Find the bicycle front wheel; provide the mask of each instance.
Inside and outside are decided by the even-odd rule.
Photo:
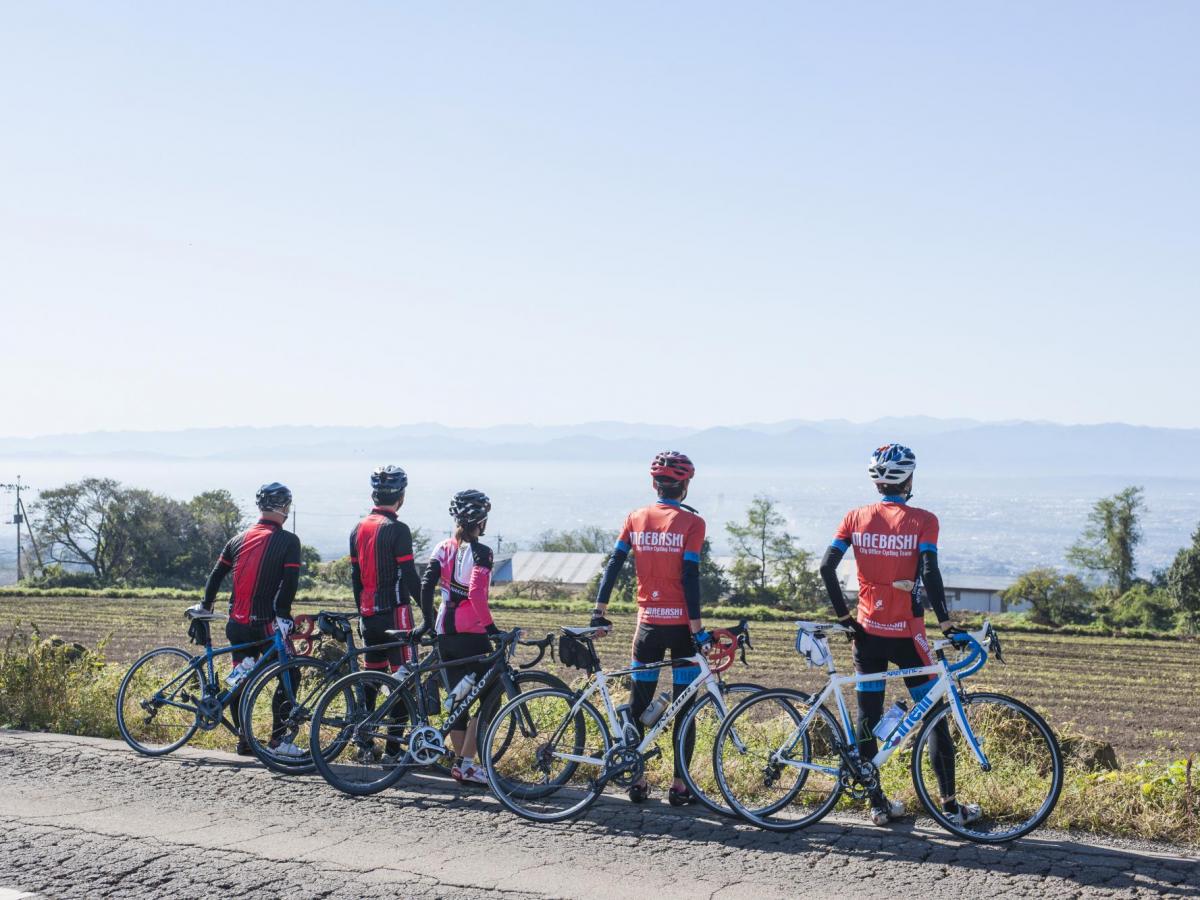
[[[607,756],[612,744],[606,724],[593,706],[585,701],[575,710],[577,695],[567,690],[550,688],[522,693],[499,710],[489,724],[481,747],[491,789],[504,806],[521,817],[537,822],[559,821],[583,813],[604,790],[598,780],[605,768]],[[503,753],[498,752],[500,741],[507,742]]]
[[[840,731],[832,714],[803,692],[786,689],[772,689],[753,694],[729,713],[719,729],[713,749],[713,769],[720,792],[731,808],[746,820],[762,828],[775,831],[794,831],[819,821],[834,807],[841,793]]]
[[[244,736],[255,756],[268,768],[280,774],[306,774],[315,770],[309,746],[312,711],[331,679],[330,665],[309,657],[293,657],[284,662],[271,666],[254,679],[244,692],[241,710],[241,725]]]
[[[723,709],[706,690],[699,697],[681,721],[675,748],[675,759],[687,761],[681,768],[684,780],[692,794],[707,808],[719,814],[736,817],[737,813],[725,802],[717,785],[713,769],[713,749],[718,731],[725,714],[751,695],[766,690],[761,686],[749,683],[721,684],[720,688],[724,705]]]
[[[944,703],[927,718],[913,746],[912,775],[918,798],[931,817],[947,830],[965,839],[983,843],[1001,843],[1021,837],[1041,825],[1054,809],[1063,786],[1063,761],[1056,736],[1042,717],[1024,703],[1001,694],[977,693],[962,696],[964,716],[971,734],[964,734],[957,726],[950,706]],[[944,811],[941,799],[951,795],[970,812],[967,816],[954,816]],[[988,763],[982,767],[970,743],[976,741]],[[967,821],[973,816],[978,806],[979,819]]]
[[[190,665],[193,657],[179,648],[164,647],[150,651],[135,662],[121,682],[116,699],[116,715],[119,731],[127,743],[138,752],[150,756],[165,755],[186,744],[199,726],[199,711],[196,705],[202,695],[201,679],[197,668]]]
[[[384,673],[364,670],[346,676],[336,681],[321,695],[313,711],[309,739],[310,757],[316,769],[328,783],[342,792],[354,795],[374,794],[396,784],[408,770],[408,746],[410,742],[410,722],[419,721],[409,695],[395,679]]]

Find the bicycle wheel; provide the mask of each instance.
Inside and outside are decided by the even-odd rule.
[[[838,749],[841,735],[833,715],[822,706],[814,706],[809,695],[790,689],[771,689],[752,695],[729,713],[718,731],[713,750],[713,767],[718,787],[726,803],[743,818],[767,830],[794,831],[818,821],[834,807],[841,793],[840,771],[842,764]]]
[[[240,713],[243,736],[258,759],[268,768],[280,774],[307,774],[315,769],[309,750],[311,713],[316,703],[336,674],[330,664],[308,657],[293,657],[284,662],[270,666],[254,679],[244,691]],[[287,755],[290,747],[301,751],[299,755]]]
[[[725,713],[753,694],[765,690],[762,686],[748,683],[726,684],[720,685],[726,708],[722,710],[706,690],[681,720],[678,740],[674,749],[677,759],[689,758],[684,751],[684,743],[691,737],[693,741],[692,752],[687,764],[682,770],[684,780],[690,790],[704,806],[716,813],[736,817],[737,813],[726,804],[717,785],[712,766],[715,739]]]
[[[116,717],[120,734],[135,751],[150,756],[165,755],[186,744],[198,729],[200,713],[195,705],[203,693],[198,669],[189,665],[193,657],[179,648],[162,647],[148,652],[133,664],[121,682],[116,699]]]
[[[411,705],[410,696],[395,679],[385,673],[363,670],[334,681],[321,696],[313,709],[309,740],[310,757],[317,771],[335,788],[351,795],[366,795],[379,792],[395,784],[410,768],[403,763],[407,754],[410,722],[420,721]]]
[[[490,723],[481,746],[491,789],[504,806],[521,817],[537,822],[555,822],[580,814],[590,806],[603,791],[597,780],[603,771],[612,742],[606,724],[593,706],[586,701],[572,713],[578,696],[568,690],[543,689],[524,693],[504,705]],[[493,749],[498,739],[506,738],[509,744],[501,755]]]
[[[1023,836],[1042,824],[1054,809],[1063,785],[1063,763],[1058,742],[1050,726],[1035,711],[1020,701],[1000,694],[978,693],[962,696],[965,719],[989,763],[986,771],[981,767],[965,736],[958,728],[949,705],[943,704],[928,716],[913,747],[912,776],[920,802],[939,825],[958,836],[981,843],[1002,843]],[[973,823],[959,823],[942,810],[935,760],[960,804],[974,804],[980,807],[981,817]],[[949,725],[950,753],[940,750],[934,733],[941,729],[943,741]]]
[[[560,679],[549,673],[535,670],[517,672],[513,674],[514,691],[513,695],[506,695],[499,683],[490,691],[480,707],[480,721],[478,730],[480,734],[485,733],[488,725],[495,716],[502,702],[510,701],[523,693],[539,689],[553,689],[570,692],[569,687]],[[517,718],[510,715],[501,733],[496,734],[492,748],[493,753],[498,759],[508,749],[515,734]]]

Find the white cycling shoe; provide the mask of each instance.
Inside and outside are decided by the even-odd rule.
[[[307,751],[291,742],[280,742],[277,745],[270,747],[271,753],[276,756],[291,759],[297,759],[307,756]]]
[[[486,771],[483,767],[472,763],[472,764],[454,766],[451,773],[453,778],[460,783],[488,786],[489,783]]]
[[[952,813],[946,812],[945,814],[949,821],[954,825],[960,827],[971,824],[978,821],[982,818],[982,811],[980,805],[971,803],[957,803],[958,808],[957,812]]]
[[[877,826],[884,826],[895,820],[903,817],[907,811],[903,803],[904,802],[882,798],[882,802],[877,805],[873,801],[869,815],[870,821]]]

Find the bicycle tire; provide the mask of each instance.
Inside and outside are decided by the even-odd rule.
[[[497,734],[510,716],[521,716],[533,721],[536,715],[527,708],[543,701],[557,701],[566,711],[536,716],[537,720],[546,719],[547,725],[541,732],[573,730],[567,751],[581,756],[584,752],[589,719],[599,743],[595,750],[605,759],[613,744],[604,719],[590,702],[585,701],[576,712],[572,724],[566,719],[579,696],[568,689],[547,688],[523,693],[505,704],[490,723],[482,743],[484,763],[492,792],[509,811],[527,820],[542,823],[557,822],[580,815],[596,801],[604,790],[594,777],[571,789],[578,795],[578,801],[564,809],[548,812],[533,809],[528,804],[557,795],[575,776],[581,764],[570,760],[552,781],[539,783],[517,783],[513,770],[522,763],[516,760],[519,750],[510,747],[504,755],[497,756],[491,748]],[[545,748],[539,747],[535,755],[542,756]],[[505,771],[496,768],[503,762]]]
[[[745,699],[724,718],[713,746],[713,767],[718,786],[726,803],[745,820],[763,829],[780,832],[797,831],[819,821],[833,809],[842,794],[841,777],[771,763],[772,756],[779,748],[773,749],[785,733],[789,735],[812,706],[812,697],[802,691],[781,688],[764,690]],[[823,759],[841,764],[835,752],[841,733],[833,716],[824,706],[818,706],[814,717],[791,745],[803,747],[799,761],[812,762],[815,746]],[[762,805],[753,805],[735,794],[736,790],[757,788],[758,772],[763,772],[763,785],[766,789],[781,780],[783,771],[797,771],[794,784],[783,790],[782,795]],[[778,818],[777,814],[792,807],[812,779],[814,807],[805,814],[793,819]],[[748,736],[754,729],[750,719],[756,715],[764,718],[762,746],[756,753],[737,747],[740,741],[750,747]],[[728,758],[738,765],[726,765],[724,749],[728,744],[733,751]],[[777,723],[770,717],[779,715],[781,710],[787,716]],[[767,703],[774,703],[774,709],[756,708]],[[819,724],[827,733],[815,730]]]
[[[309,741],[311,716],[314,706],[336,675],[333,663],[326,663],[311,657],[291,657],[285,661],[272,664],[255,677],[243,692],[240,707],[241,734],[254,754],[265,767],[278,774],[295,775],[312,773],[316,769],[310,753],[294,758],[278,756],[268,745],[273,736],[269,732],[266,740],[261,740],[255,729],[255,711],[260,697],[272,681],[280,681],[289,671],[298,673],[299,696],[295,696],[296,687],[283,686],[292,708],[288,711],[285,727],[290,734],[290,742]],[[317,678],[315,683],[306,679],[302,673],[307,669]],[[331,751],[335,757],[339,749],[331,747]]]
[[[712,752],[705,753],[702,747],[694,747],[690,765],[680,767],[686,784],[693,795],[710,811],[733,818],[738,818],[738,813],[724,803],[714,776],[713,790],[705,791],[692,770],[698,759],[707,761],[708,772],[712,773]],[[674,749],[677,759],[683,759],[686,755],[683,751],[688,731],[695,728],[696,719],[707,709],[715,706],[715,701],[708,692],[704,691],[680,721],[680,727]],[[737,698],[725,701],[727,713],[751,695],[766,690],[763,686],[751,683],[721,683],[722,697]],[[716,735],[714,731],[713,738],[714,747]],[[716,725],[719,732],[720,720]]]
[[[178,735],[166,744],[158,745],[148,744],[134,736],[138,723],[126,721],[125,700],[134,688],[135,675],[148,667],[158,657],[172,657],[180,663],[174,668],[174,675],[164,683],[160,674],[156,673],[149,679],[158,685],[153,689],[152,697],[181,675],[192,662],[194,658],[182,649],[171,647],[160,647],[148,652],[135,661],[121,681],[116,700],[116,716],[119,732],[132,749],[146,756],[162,756],[170,753],[187,743],[199,728],[199,710],[195,708],[190,716],[175,707],[158,707],[140,727],[145,727],[158,717],[159,709],[167,709],[179,714],[180,723],[171,727],[179,731]],[[202,692],[200,674],[198,668],[192,667],[190,672],[182,678],[176,691],[194,691],[197,700]],[[150,701],[143,697],[137,704],[144,713],[146,703]],[[142,686],[137,684],[136,688],[140,694]]]
[[[319,698],[312,714],[309,739],[310,755],[316,769],[329,784],[341,792],[356,796],[364,796],[380,792],[396,784],[411,767],[403,765],[381,766],[377,777],[370,779],[350,777],[354,772],[347,763],[339,767],[338,760],[348,752],[373,755],[378,748],[373,746],[376,739],[383,740],[385,745],[393,740],[402,741],[404,735],[393,735],[392,729],[407,729],[410,722],[421,721],[414,708],[410,693],[388,674],[369,670],[363,670],[346,675],[333,682]],[[397,703],[403,707],[405,719],[403,725],[398,718],[395,725],[381,725],[381,709],[390,712]],[[367,700],[367,688],[375,687],[377,697],[386,690],[387,698],[382,707]],[[330,709],[339,700],[345,709]],[[365,723],[369,723],[365,738],[360,731]],[[378,728],[384,729],[383,733],[375,733]]]
[[[958,732],[950,704],[944,703],[927,717],[914,743],[911,768],[914,786],[922,806],[941,827],[955,835],[977,843],[996,844],[1009,842],[1025,835],[1037,828],[1049,817],[1056,805],[1064,783],[1064,768],[1058,740],[1049,724],[1033,709],[1021,701],[999,693],[981,692],[962,695],[964,711],[973,730],[983,730],[984,734],[976,734],[992,768],[985,774],[969,748],[956,751],[957,787],[960,795],[963,789],[962,767],[971,766],[970,772],[992,775],[1008,789],[1002,802],[1000,792],[981,787],[971,795],[990,800],[993,810],[1002,809],[1001,803],[1014,804],[1013,790],[1031,783],[1029,761],[1032,754],[1022,748],[1013,756],[1024,757],[1024,765],[1004,754],[1014,737],[1013,732],[1023,730],[1012,721],[986,723],[987,714],[981,711],[984,705],[1002,706],[1025,720],[1032,728],[1016,739],[1034,737],[1043,740],[1046,758],[1037,761],[1033,767],[1049,766],[1049,784],[1032,815],[1009,827],[994,831],[982,830],[997,824],[997,815],[988,815],[988,802],[980,804],[985,814],[974,827],[956,824],[940,807],[926,783],[924,759],[927,745],[936,724],[948,716]],[[1031,786],[1028,790],[1038,795],[1042,790]]]
[[[559,678],[547,672],[535,670],[514,672],[512,678],[518,695],[527,691],[522,689],[522,685],[540,684],[541,688],[554,689],[570,692],[569,686]],[[502,683],[498,681],[480,706],[478,733],[486,733],[487,727],[498,710],[502,701],[510,701],[516,697],[509,697],[503,693]],[[494,750],[498,758],[503,755],[513,739],[513,730],[510,726],[502,737],[500,748]],[[515,720],[510,720],[511,725],[515,725]]]

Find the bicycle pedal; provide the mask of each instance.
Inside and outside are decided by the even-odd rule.
[[[662,750],[660,746],[654,746],[656,747],[643,756],[643,761],[648,762],[654,759],[662,756]]]

